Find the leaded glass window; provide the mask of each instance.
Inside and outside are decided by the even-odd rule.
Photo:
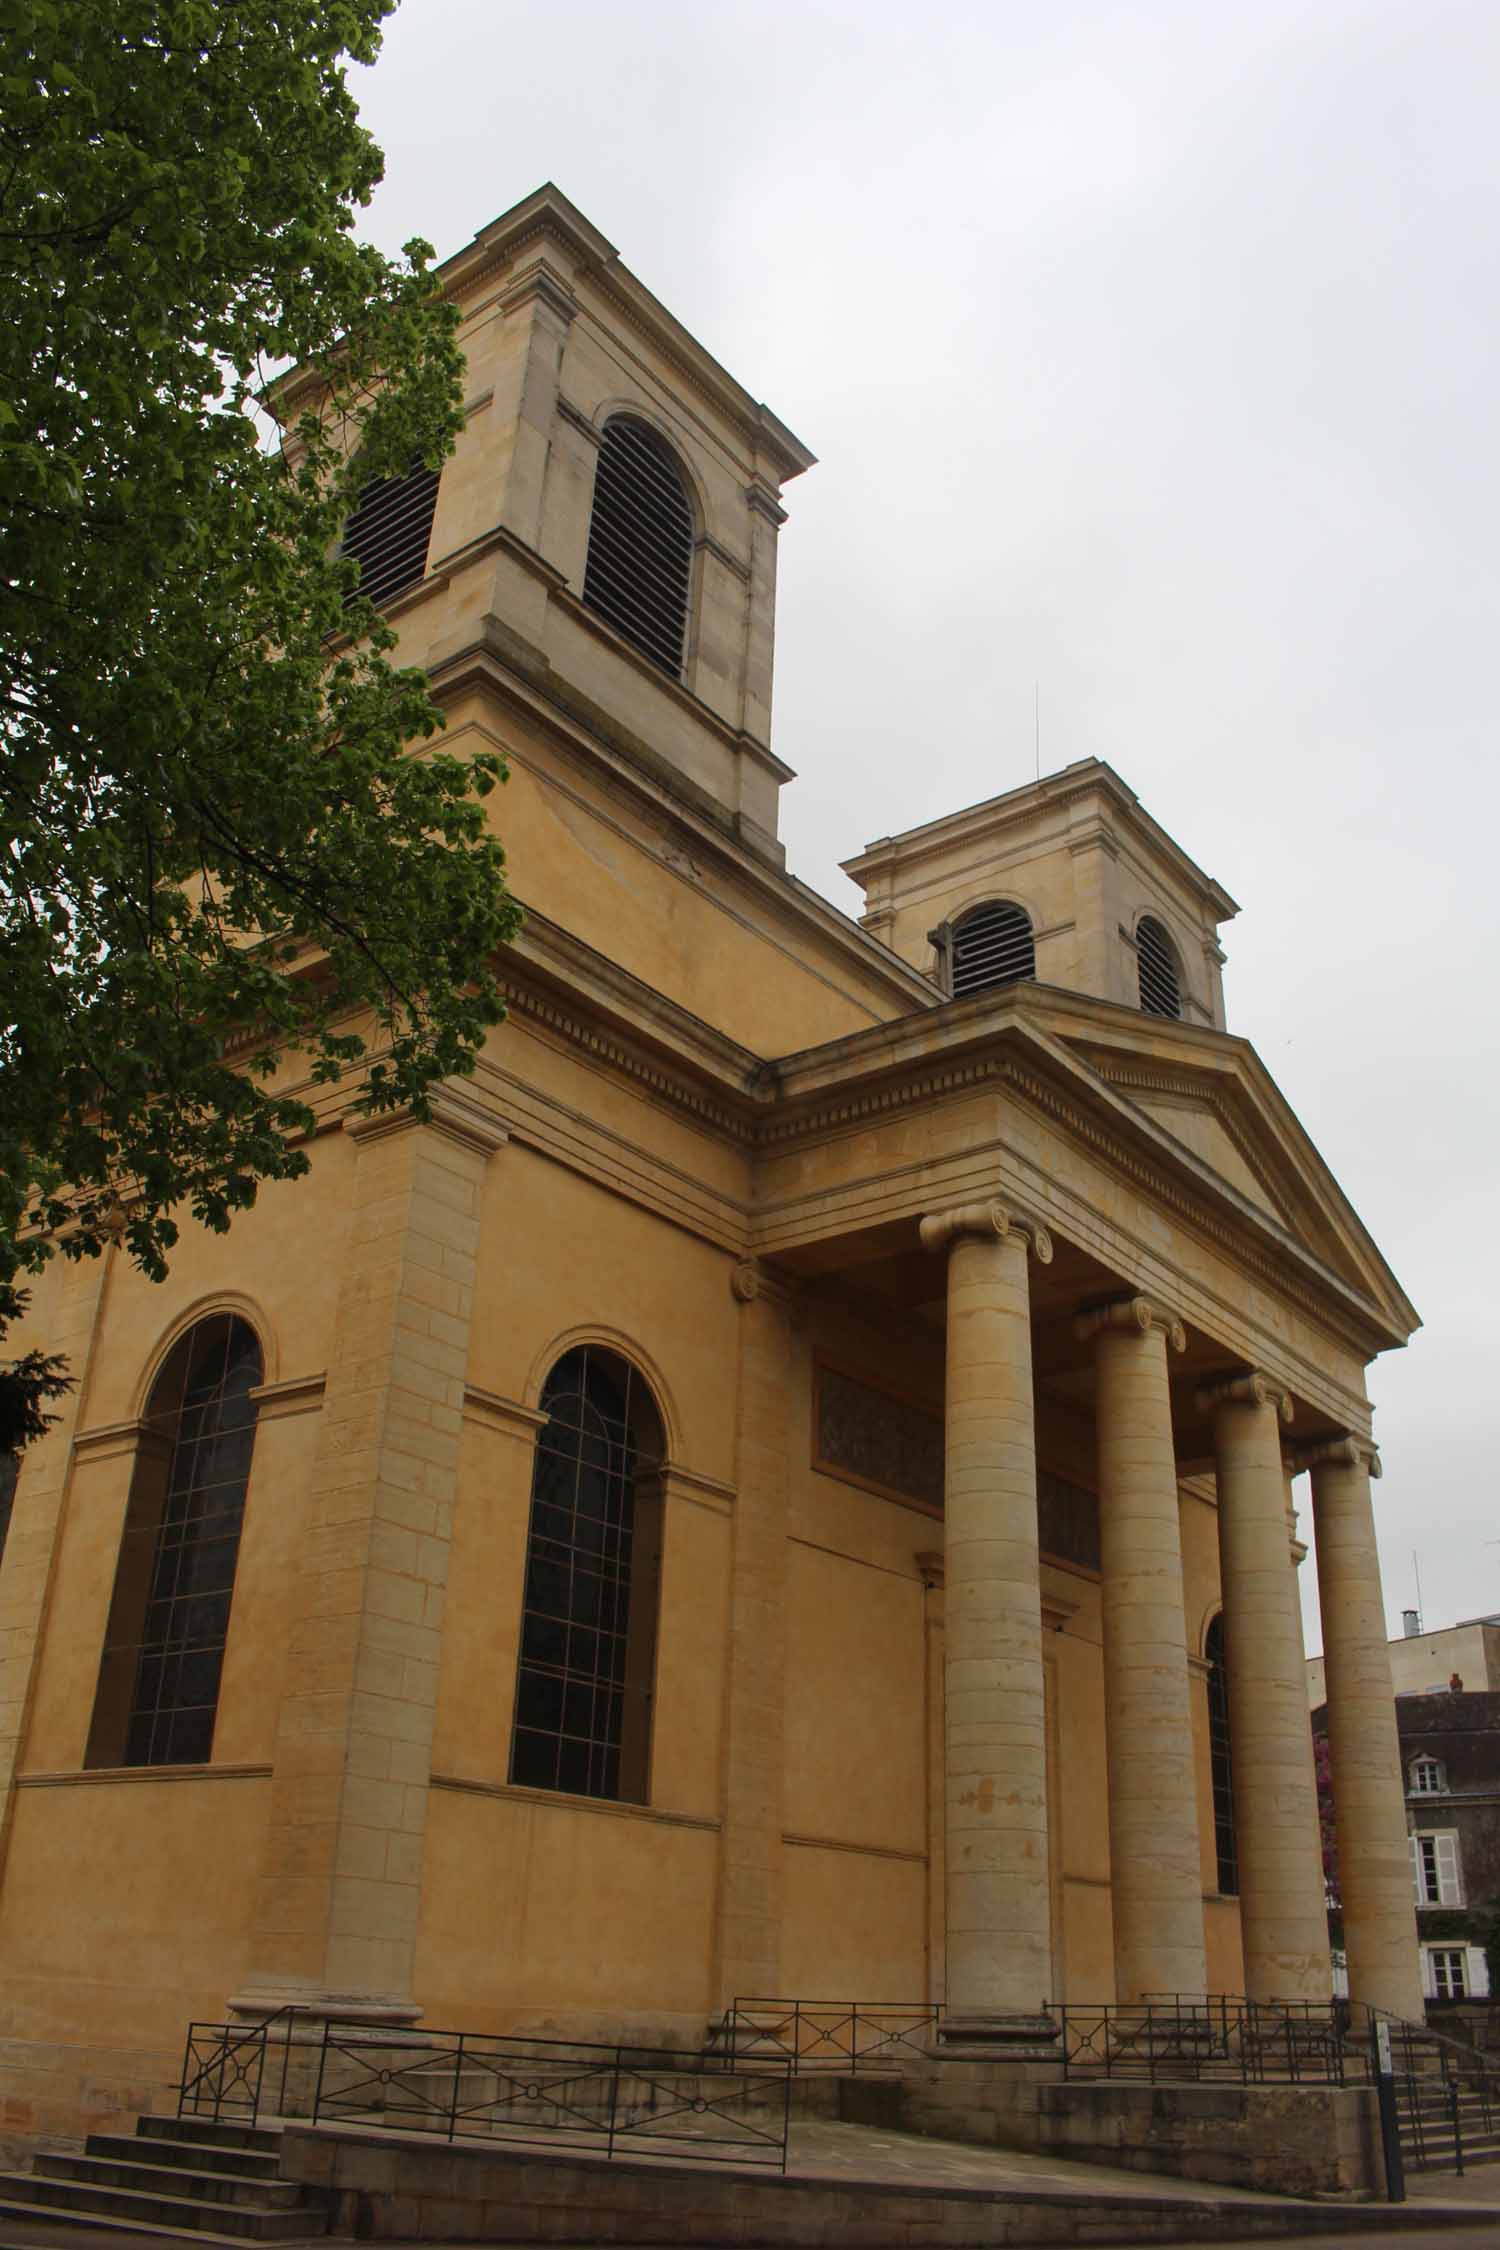
[[[1209,1667],[1208,1678],[1209,1733],[1218,1891],[1232,1897],[1239,1892],[1232,1775],[1228,1679],[1225,1661],[1223,1616],[1221,1612],[1210,1624],[1205,1641],[1205,1656]]]
[[[262,1358],[254,1332],[244,1320],[225,1312],[199,1322],[174,1347],[152,1389],[133,1475],[87,1761],[91,1765],[162,1765],[206,1762],[210,1758],[257,1414],[251,1394],[262,1378]]]
[[[661,1529],[662,1425],[644,1380],[620,1356],[599,1346],[580,1346],[566,1353],[550,1374],[540,1401],[547,1420],[539,1435],[533,1481],[511,1769],[516,1784],[626,1801],[646,1801]]]

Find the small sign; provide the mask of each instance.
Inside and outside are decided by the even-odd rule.
[[[1378,2071],[1384,2075],[1390,2075],[1393,2069],[1390,2026],[1385,2021],[1377,2021],[1375,2028]]]

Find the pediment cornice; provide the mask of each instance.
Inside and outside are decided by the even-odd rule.
[[[1160,1026],[1138,1032],[1132,1055],[1123,1009],[1034,986],[918,1012],[800,1053],[761,1060],[552,924],[535,916],[502,968],[502,982],[513,1014],[749,1154],[768,1157],[989,1086],[1021,1102],[1275,1290],[1311,1294],[1366,1354],[1404,1342],[1418,1324],[1417,1315],[1251,1049],[1223,1034],[1179,1025],[1185,1052],[1162,1055]],[[1280,1217],[1224,1179],[1131,1097],[1150,1090],[1210,1105],[1282,1210]],[[1099,1040],[1078,1036],[1093,1018]]]

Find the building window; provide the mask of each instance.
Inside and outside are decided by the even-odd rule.
[[[624,415],[608,422],[600,444],[584,580],[583,600],[642,654],[676,679],[682,672],[694,537],[693,518],[685,478],[669,445],[645,424]]]
[[[1425,1948],[1429,1967],[1432,1996],[1438,1999],[1459,1999],[1467,1996],[1466,1948]]]
[[[539,1435],[533,1481],[510,1777],[513,1783],[629,1802],[647,1802],[662,1525],[663,1428],[648,1386],[622,1357],[601,1347],[583,1345],[566,1353],[550,1374],[540,1402],[547,1419]]]
[[[1218,1892],[1235,1897],[1239,1891],[1232,1776],[1228,1679],[1225,1661],[1223,1613],[1213,1618],[1205,1638],[1205,1655],[1208,1665],[1208,1715]]]
[[[0,1561],[2,1561],[8,1537],[21,1464],[21,1457],[18,1451],[0,1451]]]
[[[1455,1906],[1462,1903],[1457,1831],[1418,1832],[1409,1838],[1414,1896],[1416,1906]]]
[[[251,1393],[262,1380],[262,1352],[247,1322],[225,1312],[198,1322],[172,1349],[152,1389],[137,1450],[86,1760],[89,1766],[146,1766],[205,1762],[210,1758],[257,1412]]]
[[[951,938],[951,992],[955,998],[989,987],[999,986],[1035,978],[1035,950],[1031,920],[1023,908],[1007,901],[984,903],[963,914],[953,926]]]
[[[1175,948],[1163,924],[1152,915],[1142,916],[1136,932],[1140,1005],[1143,1012],[1170,1018],[1180,1018],[1182,1014],[1181,983]]]
[[[1439,1762],[1430,1758],[1421,1758],[1413,1762],[1411,1769],[1411,1788],[1413,1794],[1440,1794],[1444,1792],[1444,1772]]]
[[[339,552],[359,564],[358,580],[345,596],[346,603],[363,596],[380,608],[425,578],[440,473],[416,461],[403,477],[373,479],[365,485],[346,522]]]

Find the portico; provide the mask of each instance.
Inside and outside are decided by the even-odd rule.
[[[1225,1648],[1239,1878],[1239,1989],[1253,2000],[1328,2001],[1330,1965],[1288,1478],[1311,1465],[1334,1736],[1347,1770],[1373,1777],[1340,1814],[1368,1872],[1345,1903],[1353,1998],[1384,2007],[1410,2003],[1416,1960],[1399,1781],[1381,1736],[1379,1572],[1368,1496],[1368,1413],[1355,1352],[1331,1346],[1329,1313],[1347,1321],[1350,1292],[1243,1197],[1211,1214],[1200,1168],[1158,1169],[1154,1199],[1140,1185],[1153,1135],[1145,1112],[1073,1106],[1059,1059],[1088,1039],[1081,1004],[1023,987],[992,1009],[982,1056],[955,1025],[924,1024],[904,1100],[891,1036],[843,1043],[841,1085],[827,1051],[800,1059],[824,1106],[797,1116],[795,1079],[780,1088],[790,1122],[766,1132],[761,1240],[806,1328],[830,1289],[943,1337],[944,1492],[938,1593],[945,1642],[941,1862],[944,1871],[945,2051],[1044,2059],[1057,2037],[1045,2003],[1081,1991],[1058,1927],[1057,1837],[1070,1778],[1049,1760],[1046,1645],[1069,1621],[1044,1615],[1038,1469],[1066,1426],[1075,1470],[1096,1494],[1113,1996],[1123,2001],[1224,1989],[1209,1967],[1204,1920],[1220,1906],[1204,1873],[1212,1820],[1199,1773],[1205,1618],[1190,1611],[1183,1555],[1184,1511],[1212,1514]],[[1237,1259],[1253,1249],[1262,1285],[1235,1288]]]

